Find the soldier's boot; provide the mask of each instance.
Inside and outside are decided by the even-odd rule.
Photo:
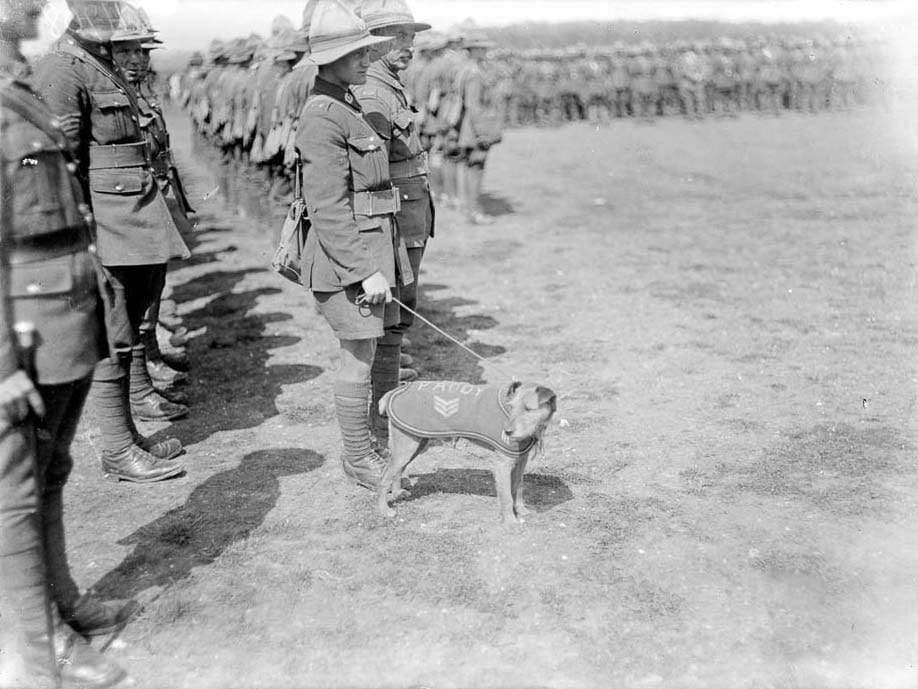
[[[107,689],[127,685],[129,679],[124,669],[95,649],[82,637],[55,615],[51,638],[56,664],[60,674],[61,689]]]
[[[154,387],[147,366],[144,344],[133,347],[130,368],[130,408],[132,416],[143,421],[158,421],[173,420],[181,418],[189,414],[187,405],[173,403],[161,395]]]
[[[398,386],[400,379],[401,357],[399,336],[388,333],[379,340],[371,370],[371,382],[372,392],[370,408],[370,420],[371,430],[376,442],[376,451],[383,451],[388,449],[388,420],[379,414],[379,402],[385,394]]]
[[[103,472],[109,479],[139,482],[148,482],[162,480],[180,474],[184,469],[183,465],[172,458],[182,451],[175,452],[177,440],[169,440],[162,443],[151,443],[139,433],[134,425],[129,408],[127,379],[122,374],[121,378],[110,380],[96,378],[93,382],[92,392],[101,430],[103,448],[101,462]]]
[[[334,397],[336,414],[343,441],[342,465],[345,474],[358,485],[372,490],[376,488],[386,468],[386,462],[372,447],[369,423],[370,382],[336,381],[334,388]]]

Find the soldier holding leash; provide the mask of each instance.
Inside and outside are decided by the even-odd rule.
[[[312,61],[319,67],[314,86],[300,119],[295,140],[303,158],[304,196],[312,226],[305,245],[302,272],[321,313],[340,341],[341,364],[334,387],[334,402],[344,447],[342,458],[344,472],[359,485],[375,489],[387,464],[372,447],[369,411],[371,372],[378,341],[387,328],[399,324],[399,308],[390,300],[400,284],[412,283],[411,266],[395,221],[400,199],[389,178],[389,158],[385,141],[368,121],[350,86],[365,84],[371,61],[369,48],[392,42],[390,37],[372,36],[363,20],[339,0],[318,0],[308,30]]]

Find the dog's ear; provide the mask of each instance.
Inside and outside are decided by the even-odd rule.
[[[506,394],[508,398],[513,396],[519,389],[522,385],[522,382],[514,380],[507,389]]]
[[[533,392],[528,394],[526,398],[526,408],[530,410],[535,410],[546,404],[550,406],[552,412],[556,411],[556,395],[551,389],[541,386],[537,386]]]
[[[532,409],[537,409],[546,403],[553,411],[557,410],[557,395],[549,388],[540,385],[536,387],[535,391],[532,395],[535,399],[535,404],[531,407],[527,404],[527,408]]]

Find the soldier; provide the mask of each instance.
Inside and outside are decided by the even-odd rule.
[[[372,34],[391,38],[392,42],[386,45],[387,52],[369,66],[366,84],[354,89],[365,117],[388,144],[389,172],[392,184],[398,189],[401,208],[396,214],[396,223],[407,250],[414,282],[401,289],[400,301],[412,310],[416,308],[418,279],[426,244],[434,230],[434,208],[428,176],[427,154],[421,143],[416,120],[416,110],[410,105],[406,89],[398,77],[412,62],[412,47],[416,32],[430,30],[430,24],[416,22],[404,0],[367,0],[361,7],[361,14]],[[378,415],[378,403],[382,396],[397,386],[400,381],[418,377],[412,369],[399,370],[403,361],[401,351],[403,337],[414,321],[413,314],[401,308],[400,320],[396,326],[386,328],[384,336],[378,341],[372,369],[372,387],[371,416],[374,434],[380,448],[386,448],[388,443],[388,421]],[[403,363],[410,365],[409,358]]]
[[[363,487],[376,488],[387,463],[372,447],[369,407],[372,366],[378,341],[385,329],[399,323],[399,308],[391,302],[393,290],[412,281],[409,261],[394,218],[399,208],[399,194],[391,185],[386,144],[363,115],[362,108],[349,86],[364,84],[370,64],[369,47],[392,42],[390,37],[372,36],[363,21],[339,0],[319,0],[312,17],[309,34],[312,61],[319,67],[313,90],[300,118],[296,142],[303,156],[304,197],[312,224],[304,249],[303,272],[320,312],[340,340],[341,362],[334,388],[334,401],[344,447],[342,462],[345,474]]]
[[[485,165],[489,151],[502,137],[502,117],[493,101],[493,89],[488,75],[481,66],[494,43],[479,35],[466,36],[463,44],[468,56],[456,80],[461,101],[460,116],[458,124],[458,145],[460,150],[459,187],[462,192],[462,209],[471,224],[491,224],[495,221],[482,211],[480,200]]]
[[[631,116],[631,75],[629,71],[623,44],[616,44],[610,62],[610,85],[611,89],[610,96],[615,117],[622,118]]]
[[[654,78],[654,69],[653,48],[649,43],[644,43],[632,49],[628,67],[630,75],[632,94],[632,111],[639,120],[648,123],[653,123],[655,118],[657,101],[659,94],[658,88]]]
[[[72,467],[70,448],[90,385],[92,370],[106,347],[101,323],[97,273],[92,254],[92,216],[83,201],[82,187],[60,126],[27,84],[28,67],[19,51],[19,41],[37,38],[37,21],[44,3],[38,0],[0,0],[0,621],[0,687],[7,689],[44,689],[54,687],[112,687],[126,677],[124,670],[92,648],[81,635],[109,634],[126,623],[133,606],[101,602],[89,594],[81,595],[69,571],[65,547],[62,493]]]
[[[679,56],[677,69],[679,74],[679,90],[683,112],[688,119],[703,119],[707,112],[706,79],[706,70],[703,57],[699,53],[701,46],[697,44],[693,46],[687,46]]]
[[[432,62],[433,75],[430,102],[430,112],[434,114],[438,127],[437,141],[434,146],[433,157],[440,162],[442,185],[439,190],[441,203],[458,208],[461,204],[459,181],[460,152],[459,148],[457,124],[461,109],[461,102],[456,85],[456,79],[464,59],[461,50],[463,38],[462,33],[457,29],[453,29],[446,36],[446,43],[440,56]]]
[[[140,51],[142,41],[150,37],[135,10],[119,0],[70,0],[74,18],[67,30],[36,67],[36,81],[43,99],[61,120],[63,129],[78,156],[80,177],[92,205],[98,228],[97,252],[118,297],[107,321],[119,354],[102,360],[96,367],[93,378],[93,393],[102,433],[102,469],[109,479],[142,482],[157,481],[183,473],[185,467],[173,458],[183,451],[178,439],[153,444],[134,427],[134,416],[146,420],[168,420],[187,415],[187,407],[173,404],[152,389],[141,398],[129,395],[129,375],[139,381],[145,372],[132,362],[132,349],[139,344],[139,326],[153,299],[167,261],[184,244],[153,172],[148,142],[140,124],[141,114],[134,91],[112,60],[113,39],[119,51]]]
[[[146,134],[153,170],[177,226],[182,234],[189,235],[193,230],[187,214],[192,211],[172,155],[170,138],[159,102],[148,83],[151,51],[162,42],[152,37],[149,43],[142,44],[139,51],[125,42],[113,41],[112,59],[134,89],[141,115],[141,125]],[[132,351],[131,399],[142,400],[154,387],[163,397],[176,404],[187,404],[187,396],[173,386],[185,381],[185,375],[172,366],[187,370],[188,366],[187,358],[176,354],[167,355],[160,351],[156,331],[166,274],[164,270],[153,288],[154,297],[140,326],[140,342]],[[184,243],[176,243],[173,258],[184,259],[190,255]],[[151,37],[155,34],[142,12],[147,32]],[[181,335],[173,335],[172,339],[181,343]]]

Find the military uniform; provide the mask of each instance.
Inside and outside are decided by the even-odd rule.
[[[418,280],[426,243],[434,231],[434,204],[428,179],[428,155],[422,145],[418,130],[416,111],[409,103],[408,96],[398,74],[387,65],[383,59],[370,65],[366,84],[355,89],[366,118],[387,143],[390,177],[399,194],[400,208],[396,215],[397,226],[406,246],[412,274],[413,282],[401,290],[400,300],[410,309],[416,309]],[[388,436],[386,422],[379,419],[377,405],[383,395],[398,384],[402,337],[413,324],[414,316],[410,311],[400,308],[400,321],[395,327],[388,329],[378,344],[374,365],[371,410],[377,438],[382,440]]]
[[[43,99],[57,115],[79,158],[81,179],[91,202],[96,221],[98,257],[106,269],[115,291],[116,307],[109,310],[108,327],[121,356],[104,359],[96,368],[94,379],[103,443],[102,468],[109,474],[131,480],[138,461],[145,465],[144,480],[152,480],[153,475],[174,475],[183,469],[179,463],[160,463],[159,459],[140,450],[135,443],[139,441],[127,403],[127,379],[132,346],[139,344],[139,326],[156,293],[157,284],[168,260],[175,255],[176,247],[184,245],[154,172],[148,142],[141,124],[141,115],[134,91],[107,57],[107,47],[86,42],[68,30],[36,67],[36,82]],[[166,401],[152,393],[144,400],[150,414],[155,414]]]
[[[377,271],[382,273],[392,287],[413,281],[404,243],[397,231],[393,216],[399,208],[399,195],[390,182],[387,149],[377,131],[364,119],[359,103],[353,94],[317,77],[313,93],[303,110],[296,139],[303,156],[304,195],[312,225],[304,250],[302,270],[306,287],[317,293],[337,293],[352,288]],[[382,318],[377,326],[369,325],[362,337],[379,337],[383,335]],[[398,322],[398,309],[389,309],[385,324],[392,325]]]
[[[59,616],[77,622],[85,602],[70,574],[65,551],[62,492],[72,468],[70,450],[95,365],[105,351],[97,272],[92,253],[91,217],[73,159],[57,122],[18,75],[23,65],[0,58],[0,326],[0,382],[25,369],[45,404],[45,415],[17,421],[0,412],[0,617],[3,621],[0,633],[0,685],[37,687],[54,685],[57,663],[61,663],[66,682],[80,681],[89,686],[113,684],[125,675],[120,668],[100,658],[59,621]],[[19,345],[13,324],[30,324],[34,330],[31,349]],[[49,590],[56,609],[46,607]],[[49,623],[53,618],[55,639],[52,644]]]

